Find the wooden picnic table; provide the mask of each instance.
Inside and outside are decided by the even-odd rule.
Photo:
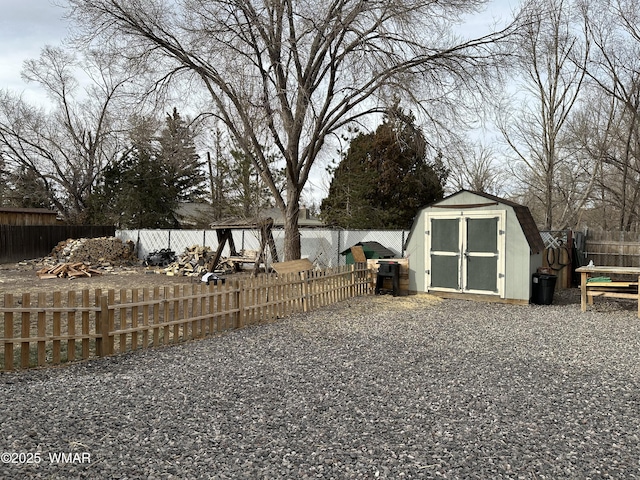
[[[638,288],[640,281],[640,267],[595,266],[584,266],[576,269],[575,271],[581,274],[581,311],[587,311],[587,304],[593,304],[593,297],[609,297],[635,299],[638,303],[638,316],[640,319],[640,292]],[[613,279],[610,281],[589,281],[590,278],[604,277],[608,275],[629,276],[634,276],[633,280],[623,280]]]

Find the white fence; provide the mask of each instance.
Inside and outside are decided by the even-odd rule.
[[[404,257],[404,245],[409,234],[409,230],[357,230],[309,229],[300,228],[302,257],[310,260],[320,268],[333,267],[346,264],[346,257],[340,254],[359,242],[375,241],[396,253],[398,258]],[[207,246],[214,250],[219,246],[215,230],[118,230],[115,235],[125,241],[131,240],[136,244],[139,259],[144,259],[149,253],[163,249],[169,249],[180,255],[189,247],[196,245]],[[237,229],[232,232],[234,243],[237,250],[258,250],[260,246],[260,234],[259,230]],[[279,260],[283,261],[284,241],[284,230],[274,228],[273,233]],[[228,244],[223,251],[223,257],[230,254]]]

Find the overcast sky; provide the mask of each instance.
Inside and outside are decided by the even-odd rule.
[[[42,48],[46,45],[59,45],[68,33],[67,21],[63,18],[66,10],[53,4],[52,0],[0,0],[0,89],[9,89],[15,92],[29,91],[35,88],[24,82],[19,75],[25,60],[38,57]]]

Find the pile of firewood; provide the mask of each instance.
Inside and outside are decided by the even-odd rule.
[[[116,237],[100,237],[93,238],[68,239],[59,243],[51,252],[50,257],[54,258],[58,261],[64,263],[77,263],[79,262],[97,264],[114,263],[119,264],[138,260],[137,259],[134,252],[134,243],[130,241],[124,242],[120,239]]]
[[[98,270],[93,268],[88,264],[81,262],[74,263],[60,263],[54,266],[49,267],[45,267],[37,271],[37,275],[42,279],[55,278],[68,278],[91,277],[102,273]]]
[[[258,257],[259,252],[252,250],[242,251],[239,256],[221,257],[216,265],[213,265],[215,254],[210,248],[197,245],[194,245],[185,249],[184,253],[179,256],[177,260],[169,264],[164,268],[158,271],[170,276],[201,276],[207,273],[227,274],[239,271],[244,263],[255,263]]]
[[[256,250],[242,250],[239,255],[221,259],[217,268],[216,271],[220,270],[225,271],[239,271],[243,269],[244,264],[255,264],[258,260],[260,251]]]
[[[161,270],[168,276],[200,276],[211,271],[214,258],[214,253],[210,248],[205,246],[194,245],[186,248],[183,254],[179,256],[177,260],[171,263]]]

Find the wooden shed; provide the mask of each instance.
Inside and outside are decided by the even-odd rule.
[[[0,225],[19,225],[23,226],[36,225],[55,225],[59,223],[57,219],[57,213],[54,211],[42,208],[18,208],[0,207]]]
[[[462,190],[452,195],[425,207],[416,216],[406,244],[406,254],[409,258],[409,290],[416,292],[427,292],[439,295],[513,303],[528,303],[531,297],[532,285],[532,276],[543,263],[544,243],[528,207],[485,193]]]

